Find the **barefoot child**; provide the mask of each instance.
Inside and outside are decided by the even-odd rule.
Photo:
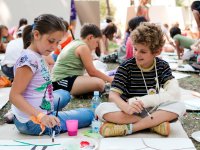
[[[54,50],[55,50],[64,34],[65,27],[62,21],[57,17],[53,15],[49,14],[44,14],[36,18],[33,25],[28,25],[24,30],[23,35],[24,47],[26,50],[22,52],[21,56],[17,61],[14,67],[14,73],[15,77],[13,83],[10,94],[10,100],[12,104],[12,110],[15,116],[14,119],[14,123],[19,131],[24,134],[35,135],[42,135],[40,134],[51,135],[52,133],[52,128],[55,127],[56,134],[67,131],[66,124],[66,120],[71,119],[77,119],[79,124],[79,128],[85,127],[89,126],[93,118],[93,113],[88,109],[80,109],[62,112],[58,112],[58,116],[54,110],[61,109],[66,106],[70,99],[70,96],[68,92],[63,90],[58,90],[53,93],[53,87],[50,78],[50,74],[42,55],[46,56],[50,54]],[[58,107],[58,99],[60,99],[60,107]]]
[[[103,92],[105,85],[106,81],[111,83],[113,79],[113,77],[108,76],[95,68],[93,64],[92,56],[92,52],[98,45],[98,43],[101,37],[101,32],[98,26],[97,26],[93,24],[85,24],[82,26],[81,33],[81,39],[78,39],[71,42],[62,50],[54,66],[52,73],[52,77],[54,89],[63,89],[68,91],[73,95],[75,96],[84,94],[89,93],[94,91],[98,91]],[[87,73],[87,74],[88,75],[84,74],[85,69]]]
[[[106,102],[99,105],[96,110],[96,115],[104,122],[100,129],[100,134],[105,137],[116,136],[124,136],[142,130],[150,128],[153,131],[161,135],[168,136],[170,132],[170,126],[169,122],[182,116],[185,112],[185,108],[183,104],[178,102],[180,98],[180,93],[178,83],[174,78],[167,62],[156,57],[161,53],[161,49],[164,44],[162,29],[154,24],[148,23],[141,23],[131,34],[135,49],[135,58],[130,59],[121,64],[118,69],[111,86],[111,90],[109,94],[109,98],[110,102]]]

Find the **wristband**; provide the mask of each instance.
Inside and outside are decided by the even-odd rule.
[[[41,121],[41,120],[45,115],[45,114],[40,112],[37,116],[37,119],[40,123]]]

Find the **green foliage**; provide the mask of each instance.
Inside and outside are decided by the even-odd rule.
[[[176,6],[183,7],[184,5],[184,0],[176,0]]]
[[[107,9],[106,0],[100,0],[100,20],[104,20],[106,17],[107,15],[108,17],[107,12],[108,12]],[[111,17],[113,17],[116,11],[116,9],[114,5],[113,5],[111,1],[110,1],[109,5],[110,4]]]

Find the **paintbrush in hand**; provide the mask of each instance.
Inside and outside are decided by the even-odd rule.
[[[145,107],[143,107],[148,116],[152,119],[153,119],[153,116],[149,113]],[[137,98],[134,99],[139,100]]]
[[[153,119],[153,116],[148,112],[146,108],[144,108],[144,109],[149,117],[152,119]]]
[[[54,142],[55,136],[55,127],[53,128],[52,137],[52,142]],[[59,108],[60,98],[59,98],[56,112],[56,117],[58,117],[58,112]]]

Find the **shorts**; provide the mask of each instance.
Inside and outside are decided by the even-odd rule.
[[[65,78],[58,81],[52,82],[53,86],[53,90],[57,90],[60,89],[66,90],[70,92],[74,83],[74,82],[78,76],[74,75],[75,76],[70,76]]]
[[[166,103],[161,103],[161,104],[153,108],[147,108],[147,109],[150,113],[154,112],[158,110],[162,110],[174,113],[178,115],[180,117],[181,117],[185,114],[186,110],[185,105],[183,103],[179,102],[164,102]],[[98,116],[99,119],[103,121],[106,121],[103,118],[104,115],[108,113],[122,111],[115,103],[111,102],[105,102],[103,103],[102,103],[96,108],[95,112],[95,116]],[[143,118],[147,116],[147,113],[145,111],[141,111],[143,112],[139,114],[135,114],[133,115],[137,115]]]

